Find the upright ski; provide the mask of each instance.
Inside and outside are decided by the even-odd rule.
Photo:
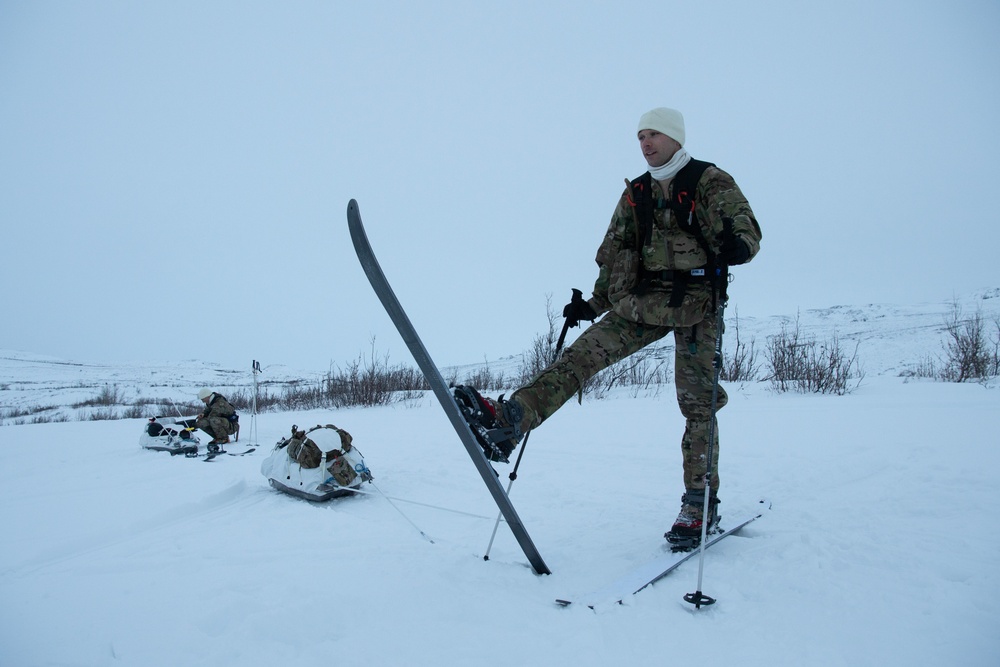
[[[364,229],[357,202],[352,199],[349,203],[347,211],[348,224],[352,240],[360,263],[373,288],[414,358],[469,454],[510,529],[535,572],[539,574],[550,574],[549,570],[528,534],[482,449],[478,443],[440,372],[431,358],[390,286],[373,252]]]

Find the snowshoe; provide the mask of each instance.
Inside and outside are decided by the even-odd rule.
[[[452,386],[455,399],[461,411],[488,460],[495,462],[508,463],[511,454],[521,438],[519,423],[524,410],[514,401],[503,401],[502,397],[497,401],[483,397],[474,387],[463,385]]]

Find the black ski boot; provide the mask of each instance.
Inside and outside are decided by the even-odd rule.
[[[704,489],[687,490],[682,497],[682,506],[679,514],[672,527],[664,536],[674,551],[688,551],[700,546],[703,523],[703,518],[705,495]],[[706,535],[719,532],[720,517],[717,508],[720,500],[712,494],[709,500],[709,515]]]
[[[504,401],[502,396],[496,401],[483,397],[474,387],[463,385],[452,386],[455,399],[460,409],[488,460],[495,462],[509,463],[509,457],[522,437],[519,425],[523,414],[523,409],[516,401]]]

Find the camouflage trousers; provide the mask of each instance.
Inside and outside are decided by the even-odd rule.
[[[520,429],[525,432],[540,425],[580,390],[586,381],[604,369],[673,332],[675,340],[675,386],[680,410],[687,422],[681,442],[685,488],[691,490],[704,488],[711,416],[717,322],[713,314],[693,326],[677,327],[637,324],[611,312],[590,327],[564,351],[561,357],[510,397],[525,409]],[[718,430],[716,426],[713,450],[713,490],[718,490]],[[727,404],[727,394],[720,385],[717,396],[717,410]]]
[[[223,438],[227,437],[235,433],[235,428],[228,418],[220,417],[208,417],[199,419],[196,421],[196,427],[204,431],[214,439]]]

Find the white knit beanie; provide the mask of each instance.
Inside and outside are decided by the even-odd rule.
[[[672,138],[683,146],[685,142],[685,133],[684,120],[681,112],[670,108],[660,107],[643,114],[639,121],[637,132],[647,129],[651,129],[662,133]]]

